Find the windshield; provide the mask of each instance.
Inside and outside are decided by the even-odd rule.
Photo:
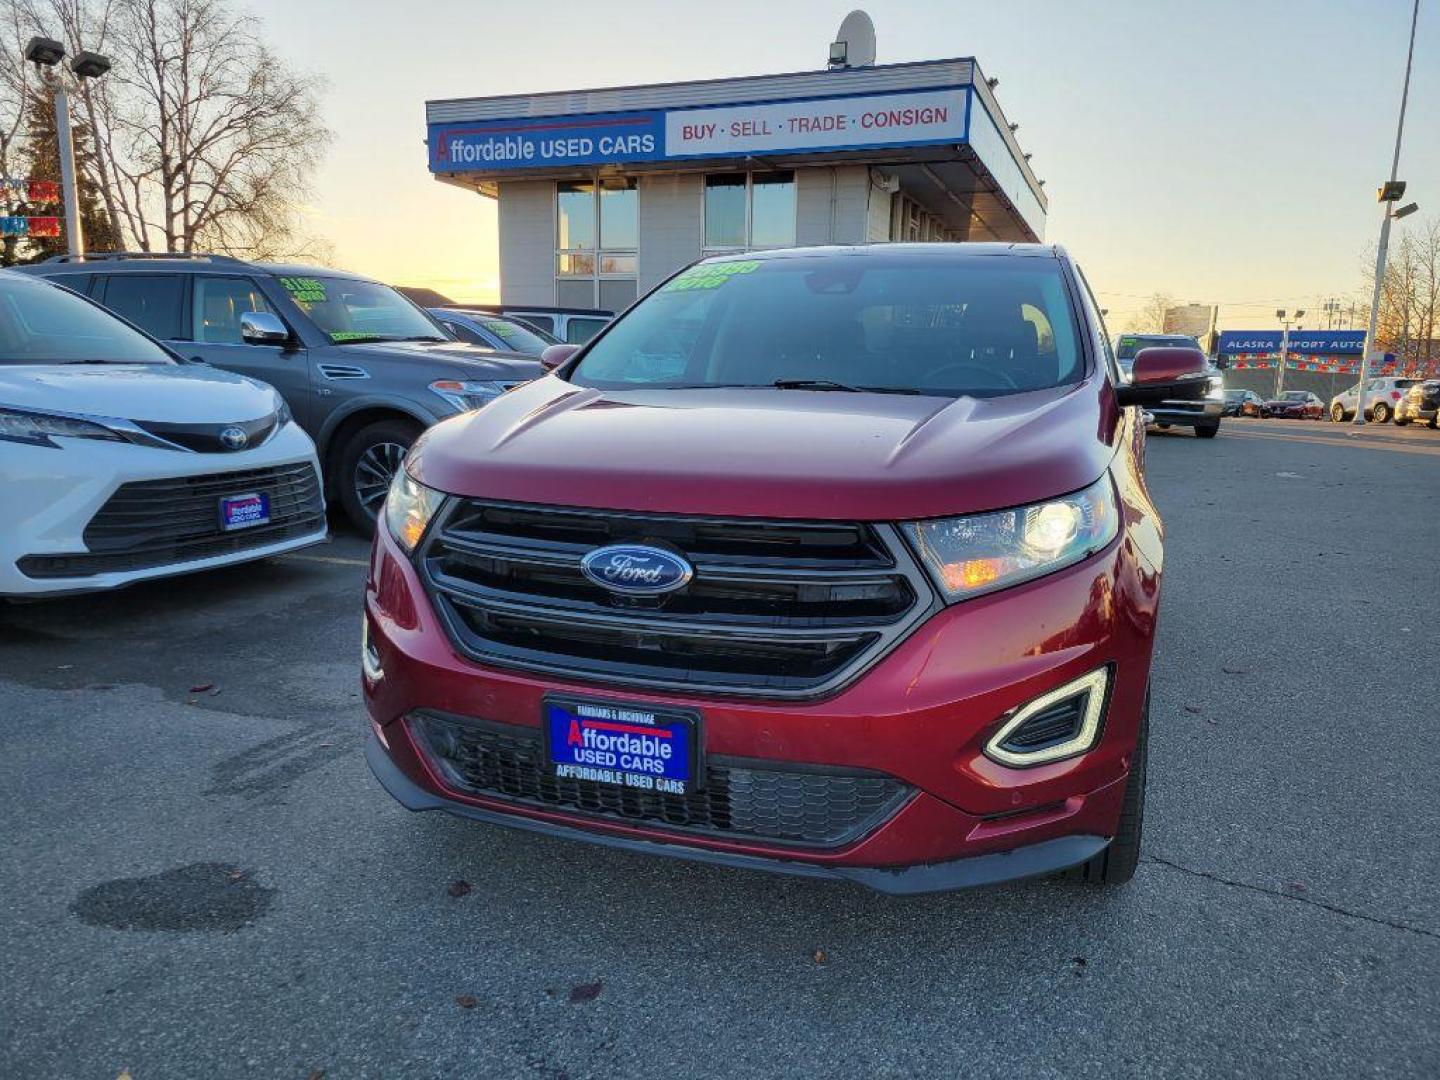
[[[1129,363],[1133,361],[1138,352],[1144,349],[1153,347],[1192,348],[1201,351],[1197,340],[1184,336],[1124,335],[1118,339],[1116,347],[1116,359]]]
[[[589,347],[568,377],[578,385],[609,389],[649,387],[779,386],[804,390],[859,390],[951,396],[995,396],[1078,381],[1083,370],[1074,317],[1057,261],[1038,258],[920,258],[867,254],[708,262],[689,268],[640,302]]]
[[[1282,396],[1282,400],[1297,401],[1307,401],[1309,396],[1307,392],[1295,391],[1287,391]]]
[[[295,303],[331,341],[338,344],[370,341],[449,340],[436,323],[396,290],[386,285],[362,280],[328,277],[298,277],[282,276],[277,279]]]
[[[1226,390],[1224,393],[1225,398],[1229,400],[1240,400],[1244,399],[1246,395],[1246,391],[1242,390]]]
[[[0,365],[85,363],[166,364],[175,362],[163,348],[97,306],[60,288],[39,282],[7,280],[0,274]]]
[[[539,330],[506,319],[478,314],[470,314],[471,320],[501,340],[507,349],[529,355],[537,356],[550,345],[558,343],[558,339]]]

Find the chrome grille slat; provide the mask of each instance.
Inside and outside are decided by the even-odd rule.
[[[418,557],[423,577],[457,649],[472,660],[612,684],[671,688],[766,697],[814,697],[836,690],[886,653],[935,607],[934,592],[892,526],[849,522],[803,522],[708,518],[455,500],[442,511]],[[642,600],[615,596],[580,573],[581,558],[596,547],[622,542],[659,544],[682,552],[696,570],[687,586],[662,598]]]

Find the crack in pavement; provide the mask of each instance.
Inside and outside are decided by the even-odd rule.
[[[1164,858],[1151,854],[1144,856],[1143,860],[1171,868],[1187,874],[1222,884],[1309,905],[1335,914],[1434,939],[1440,939],[1440,931],[1433,930],[1354,911],[1294,893],[1227,878],[1211,872],[1194,869]]]

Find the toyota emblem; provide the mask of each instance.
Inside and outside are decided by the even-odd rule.
[[[231,426],[223,429],[220,433],[219,438],[224,447],[229,450],[236,451],[243,449],[248,444],[248,435],[241,427]]]

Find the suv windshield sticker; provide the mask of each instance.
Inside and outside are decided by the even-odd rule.
[[[291,295],[295,301],[302,304],[322,303],[327,299],[324,283],[315,278],[305,277],[282,277],[278,279],[281,284]]]
[[[759,261],[740,261],[736,262],[713,264],[704,264],[689,268],[663,286],[661,292],[718,288],[734,276],[751,273],[759,267]]]
[[[509,341],[513,339],[517,336],[517,328],[511,324],[501,321],[487,321],[482,323],[486,329],[492,332],[504,340]]]
[[[377,335],[372,332],[360,331],[336,331],[328,333],[331,341],[335,343],[342,343],[347,341],[364,340],[374,339]]]

